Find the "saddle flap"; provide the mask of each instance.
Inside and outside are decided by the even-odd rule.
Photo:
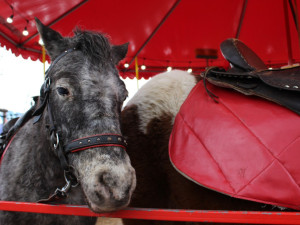
[[[222,42],[220,48],[223,55],[226,60],[230,62],[230,63],[233,68],[236,67],[245,71],[261,70],[265,70],[268,68],[267,67],[257,54],[251,50],[251,49],[238,39],[231,38]]]
[[[300,66],[296,66],[298,67],[294,67],[285,69],[268,70],[262,71],[258,71],[257,74],[263,82],[267,84],[276,88],[293,91],[300,91]]]
[[[216,67],[212,67],[208,69],[202,74],[203,78],[208,80],[212,84],[222,87],[231,88],[236,90],[246,95],[255,95],[286,107],[300,115],[300,104],[299,100],[300,88],[300,66],[281,69],[268,69],[262,60],[248,47],[242,42],[240,40],[231,38],[222,42],[220,47],[223,55],[231,64],[231,68],[227,71]]]
[[[212,79],[221,83],[232,82],[240,83],[240,84],[252,82],[255,80],[257,84],[262,81],[265,84],[275,88],[290,91],[295,91],[300,92],[300,66],[290,68],[282,69],[265,70],[257,71],[244,72],[246,71],[239,72],[234,70],[226,71],[222,69],[217,68],[213,68],[209,70],[206,76],[207,79]]]
[[[300,166],[299,162],[300,153],[299,149],[300,145],[300,121],[298,115],[269,101],[254,97],[248,97],[237,93],[231,90],[217,87],[208,83],[207,87],[218,96],[218,105],[207,94],[203,82],[199,82],[192,90],[176,116],[169,144],[169,153],[172,164],[184,176],[200,185],[234,197],[275,205],[292,208],[298,210],[300,209],[300,176],[299,172]]]
[[[285,107],[291,110],[300,115],[300,104],[299,100],[300,79],[300,67],[290,68],[291,69],[271,71],[265,70],[260,72],[256,71],[239,73],[227,72],[218,68],[209,70],[204,77],[210,83],[220,87],[223,87],[233,89],[246,95],[254,95],[276,103]]]

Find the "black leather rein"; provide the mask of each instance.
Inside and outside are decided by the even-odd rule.
[[[40,98],[40,102],[39,106],[31,116],[35,116],[34,123],[37,123],[40,119],[46,107],[48,112],[49,121],[50,139],[60,161],[61,166],[64,170],[64,174],[66,183],[64,187],[60,189],[58,187],[56,190],[48,199],[42,199],[37,202],[42,203],[47,203],[59,200],[67,197],[67,193],[70,191],[71,187],[74,187],[78,185],[78,181],[76,177],[73,173],[69,164],[66,156],[71,153],[76,153],[76,152],[98,147],[114,146],[119,147],[126,149],[127,143],[123,136],[119,134],[97,134],[90,136],[77,139],[70,142],[65,145],[63,145],[58,132],[57,131],[51,108],[49,102],[50,89],[51,81],[49,75],[52,69],[59,60],[64,56],[76,50],[77,49],[69,49],[64,52],[56,58],[50,66],[46,73],[44,83],[41,88]]]

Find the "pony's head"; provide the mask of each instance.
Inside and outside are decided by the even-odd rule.
[[[65,145],[77,139],[105,134],[121,135],[120,126],[120,115],[123,102],[127,96],[127,91],[123,82],[120,78],[116,66],[120,60],[124,58],[127,52],[128,44],[120,45],[111,45],[106,37],[99,33],[77,30],[73,37],[63,37],[57,32],[43,25],[40,21],[36,19],[37,28],[53,64],[47,75],[50,79],[48,103],[53,119],[53,123],[60,140],[59,145]],[[129,157],[122,145],[110,144],[100,145],[65,155],[67,160],[77,176],[88,204],[93,211],[98,212],[117,210],[128,205],[136,183],[135,171],[131,165]],[[47,124],[51,123],[49,114],[45,109],[43,119]],[[39,106],[43,104],[40,98]],[[65,54],[69,49],[73,50]]]

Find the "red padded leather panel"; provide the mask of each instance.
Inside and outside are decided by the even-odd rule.
[[[190,179],[203,186],[234,197],[297,209],[300,210],[300,116],[274,103],[254,97],[249,97],[230,90],[220,88],[207,84],[210,91],[219,96],[219,103],[215,103],[207,94],[203,86],[203,82],[199,82],[193,89],[177,115],[169,143],[169,152],[171,161],[174,167]]]

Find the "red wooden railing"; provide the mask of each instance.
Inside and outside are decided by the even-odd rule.
[[[100,214],[90,211],[88,207],[83,205],[53,205],[34,203],[22,202],[0,201],[0,210],[23,212],[41,213],[48,214],[73,215],[95,217],[109,217],[129,219],[163,220],[170,221],[178,221],[201,222],[234,223],[268,224],[300,224],[300,212],[268,212],[246,211],[224,211],[194,210],[181,210],[157,209],[129,208],[115,212],[109,213],[102,213]]]

